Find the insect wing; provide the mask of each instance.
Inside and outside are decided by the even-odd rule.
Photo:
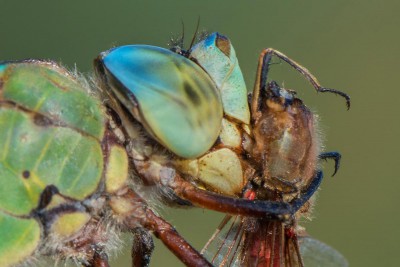
[[[250,218],[236,217],[227,216],[220,225],[215,233],[211,238],[204,248],[202,253],[210,262],[216,266],[247,266],[268,267],[287,266],[296,267],[300,266],[313,267],[345,267],[349,266],[345,258],[337,251],[331,247],[321,242],[310,237],[286,235],[282,223],[274,221],[262,220],[254,220]],[[300,248],[301,260],[299,257],[298,248]]]
[[[238,216],[236,217],[232,217],[228,215],[224,219],[219,226],[214,234],[210,239],[202,250],[202,254],[215,266],[241,266],[239,255],[242,248],[241,238],[243,235],[243,226],[242,217]]]
[[[345,267],[349,266],[347,260],[336,250],[320,241],[317,240],[310,237],[300,237],[299,240],[300,250],[305,266],[310,267],[316,267],[320,266],[327,267]]]

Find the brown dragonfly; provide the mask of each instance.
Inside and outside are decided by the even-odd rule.
[[[255,201],[264,200],[270,201],[269,213],[264,216],[234,216],[235,211],[226,216],[201,252],[216,266],[248,266],[269,267],[292,266],[348,266],[346,259],[334,249],[323,243],[308,236],[305,231],[298,223],[300,218],[310,216],[314,200],[313,194],[316,190],[322,178],[322,171],[318,170],[318,160],[325,159],[334,159],[335,165],[334,176],[339,168],[341,155],[337,152],[320,152],[321,146],[316,126],[317,118],[304,104],[302,100],[296,97],[296,91],[281,88],[275,81],[267,82],[269,68],[272,57],[276,56],[293,67],[308,79],[318,92],[330,92],[342,96],[346,99],[348,109],[351,101],[347,95],[337,90],[322,88],[317,80],[308,70],[278,51],[271,49],[266,49],[260,56],[254,91],[250,101],[251,111],[251,131],[241,153],[241,161],[247,181],[242,191],[242,198]]]

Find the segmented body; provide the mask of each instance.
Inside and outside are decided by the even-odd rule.
[[[276,51],[269,50],[262,56],[252,100],[249,108],[245,83],[233,47],[228,39],[215,32],[193,47],[183,56],[161,48],[141,45],[117,47],[101,54],[95,61],[98,81],[94,90],[103,94],[98,99],[90,88],[53,62],[31,61],[17,63],[5,62],[0,65],[0,120],[8,131],[1,131],[0,139],[4,148],[0,167],[4,196],[0,201],[0,231],[7,231],[13,223],[18,229],[10,231],[10,242],[0,242],[0,256],[5,255],[4,265],[8,266],[25,261],[34,254],[61,254],[63,258],[74,258],[89,266],[105,265],[110,224],[130,230],[140,226],[154,232],[188,265],[201,266],[210,264],[179,237],[173,229],[147,207],[141,195],[136,192],[140,186],[156,185],[154,193],[164,193],[164,199],[173,204],[193,204],[239,216],[226,235],[232,242],[226,238],[216,243],[225,248],[212,252],[219,255],[210,259],[222,265],[282,266],[301,266],[296,219],[308,211],[309,199],[318,187],[322,174],[317,168],[319,146],[314,127],[314,117],[292,92],[279,87],[274,83],[267,84],[268,56],[271,51],[296,68],[308,78],[317,89],[336,93],[349,98],[343,93],[331,89],[321,88],[315,78],[305,69]],[[148,256],[145,252],[143,256],[132,259],[147,262]],[[35,229],[25,236],[25,229]],[[15,260],[9,260],[9,256],[15,256]]]
[[[106,126],[108,117],[99,99],[90,93],[88,88],[69,72],[52,62],[35,61],[1,63],[0,111],[2,156],[0,162],[1,179],[0,194],[0,213],[2,217],[0,228],[7,237],[1,240],[0,259],[2,267],[12,265],[34,254],[43,254],[61,253],[62,257],[75,257],[87,260],[91,255],[78,255],[88,253],[85,245],[97,242],[107,246],[108,240],[113,238],[103,215],[106,195],[115,193],[124,186],[128,176],[128,161],[126,152]],[[91,237],[82,237],[80,242],[73,241],[82,231],[87,232],[90,227]]]

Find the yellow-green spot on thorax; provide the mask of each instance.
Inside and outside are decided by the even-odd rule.
[[[40,227],[37,221],[33,219],[27,219],[17,218],[6,214],[0,211],[0,234],[1,238],[0,243],[0,266],[4,267],[13,266],[31,255],[38,247],[40,240]]]

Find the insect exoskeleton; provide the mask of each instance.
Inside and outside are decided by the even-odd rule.
[[[130,177],[132,172],[124,144],[124,136],[119,133],[115,122],[104,106],[95,88],[81,78],[53,62],[36,60],[28,60],[16,62],[0,62],[0,180],[0,266],[12,266],[35,260],[40,256],[46,255],[61,260],[70,258],[86,266],[104,266],[108,264],[107,253],[118,244],[118,235],[122,230],[133,231],[139,226],[155,232],[185,263],[200,266],[208,264],[195,250],[182,239],[171,226],[156,215],[152,211],[135,191],[137,187],[133,185]],[[145,265],[148,261],[152,248],[151,240],[138,237],[147,244],[135,244],[143,254],[134,256],[133,262]],[[142,236],[148,233],[139,231]]]
[[[88,93],[84,87],[68,72],[54,63],[34,60],[22,62],[6,62],[1,64],[0,113],[1,126],[0,139],[2,150],[0,161],[1,182],[0,191],[0,229],[2,233],[0,255],[1,266],[9,266],[23,261],[34,253],[52,254],[61,253],[62,257],[74,257],[87,260],[92,255],[83,255],[95,250],[85,248],[94,244],[107,245],[110,238],[107,224],[101,215],[104,211],[105,195],[118,192],[125,184],[128,176],[128,159],[124,149],[116,142],[111,141],[110,131],[106,129],[106,116],[100,101]]]
[[[346,94],[336,90],[321,87],[315,77],[306,69],[281,53],[273,49],[266,49],[261,54],[253,93],[250,99],[251,120],[243,121],[239,129],[241,143],[237,146],[232,146],[242,169],[243,184],[235,191],[220,191],[227,195],[238,195],[243,198],[255,201],[265,201],[264,215],[248,212],[247,217],[241,216],[232,217],[236,214],[242,214],[240,210],[228,210],[227,206],[234,205],[234,201],[226,202],[225,209],[232,215],[227,215],[205,248],[204,253],[213,264],[220,266],[304,266],[304,263],[318,262],[321,266],[325,265],[324,257],[332,259],[330,264],[334,266],[346,266],[347,262],[338,252],[318,241],[312,243],[311,238],[304,238],[304,231],[296,224],[299,218],[310,213],[311,199],[322,178],[322,173],[318,167],[318,159],[335,158],[335,173],[339,165],[340,155],[336,152],[320,153],[320,141],[316,127],[316,117],[296,95],[295,91],[282,88],[274,81],[268,82],[268,72],[272,56],[277,56],[303,74],[319,92],[331,92],[344,97],[349,108],[350,100]],[[195,46],[192,56],[207,71],[209,60],[202,61],[201,54],[208,50],[204,45],[197,54]],[[224,145],[222,139],[214,145],[214,149]],[[312,247],[316,255],[322,256],[318,259],[307,248]],[[221,51],[231,51],[222,48]],[[214,47],[228,47],[222,45]],[[218,187],[212,186],[214,190]]]

